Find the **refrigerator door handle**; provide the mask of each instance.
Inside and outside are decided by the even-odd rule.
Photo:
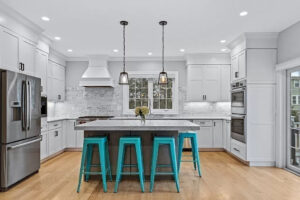
[[[27,110],[27,121],[26,126],[27,124],[27,130],[30,130],[31,126],[31,85],[30,81],[27,81],[27,102],[26,100],[27,106],[26,104]]]
[[[42,140],[42,138],[38,138],[38,139],[27,142],[13,146],[6,147],[8,148],[8,150],[17,148],[21,147],[34,143],[38,142]]]
[[[22,84],[22,93],[21,114],[22,129],[25,130],[26,128],[26,108],[27,102],[26,104],[27,98],[27,88],[26,81],[23,81]]]

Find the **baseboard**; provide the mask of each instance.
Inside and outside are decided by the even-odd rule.
[[[65,148],[64,151],[67,152],[81,152],[82,150],[82,148]]]
[[[275,161],[250,161],[249,164],[249,166],[262,167],[275,167]]]
[[[240,158],[229,151],[226,151],[229,155],[239,161],[248,166],[250,166],[248,161],[246,161]]]
[[[51,155],[41,160],[40,163],[43,163],[61,154],[66,150],[64,149]]]

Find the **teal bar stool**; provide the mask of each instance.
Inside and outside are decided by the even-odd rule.
[[[144,191],[144,172],[143,161],[141,143],[141,138],[139,137],[121,137],[119,141],[118,159],[117,163],[116,180],[114,191],[115,193],[117,192],[119,183],[121,179],[122,175],[139,175],[140,181],[140,186],[143,193]],[[129,145],[133,145],[135,146],[136,152],[137,164],[124,164],[125,151],[125,147]],[[138,168],[138,172],[123,172],[123,167],[136,167]]]
[[[104,192],[107,192],[106,176],[108,172],[110,181],[112,181],[112,178],[111,169],[109,157],[108,144],[107,137],[91,137],[89,138],[84,138],[84,141],[82,155],[80,171],[79,176],[79,181],[77,189],[78,194],[79,193],[81,184],[82,176],[83,174],[85,177],[85,181],[88,181],[90,175],[102,175],[103,188]],[[99,151],[99,158],[100,164],[98,165],[92,165],[91,163],[93,151],[93,146],[97,144]],[[102,171],[98,172],[92,172],[90,171],[91,167],[100,167]]]
[[[154,191],[153,190],[154,185],[155,175],[173,175],[176,183],[177,192],[180,192],[179,182],[178,175],[176,158],[175,139],[172,137],[154,137],[153,147],[152,162],[151,167],[150,186],[150,192]],[[157,162],[159,147],[161,145],[169,145],[170,155],[171,164],[169,165],[165,165],[157,164]],[[157,172],[156,169],[158,167],[172,167],[172,172]]]
[[[201,172],[200,161],[198,150],[197,137],[197,133],[193,132],[185,132],[183,133],[179,133],[179,139],[178,156],[178,173],[180,172],[181,162],[193,162],[194,166],[194,169],[198,168],[198,173],[200,177],[202,176]],[[182,158],[183,143],[185,138],[189,138],[191,142],[192,148],[192,155],[186,155],[189,157],[193,157],[193,160],[181,160]]]

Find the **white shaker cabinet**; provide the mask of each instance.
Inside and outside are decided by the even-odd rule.
[[[42,132],[41,135],[42,141],[41,139],[40,148],[40,158],[41,160],[47,157],[48,157],[49,154],[48,149],[48,133],[46,132]]]
[[[20,72],[25,74],[28,75],[35,76],[35,72],[36,54],[36,44],[23,38],[20,38],[19,47],[19,62],[23,64],[23,67]]]
[[[227,102],[231,100],[231,95],[230,78],[230,65],[222,65],[221,68],[221,83],[220,100],[223,102]]]
[[[231,151],[231,121],[229,120],[224,120],[223,124],[224,128],[223,126],[224,135],[223,137],[224,149],[229,152]]]
[[[76,147],[76,132],[74,128],[75,126],[75,120],[67,120],[66,125],[66,145],[65,143],[66,148],[72,148]]]
[[[199,133],[197,137],[198,139],[198,148],[212,148],[213,146],[213,131],[212,127],[201,127]]]
[[[51,101],[64,101],[65,97],[65,68],[54,62],[49,60],[48,64],[47,73],[47,85],[48,99]]]
[[[41,78],[42,95],[45,96],[47,95],[47,72],[48,58],[48,54],[40,50],[36,50],[36,54],[35,71],[35,75],[40,78]]]
[[[79,130],[81,131],[76,131],[76,147],[78,148],[82,148],[83,147],[84,135],[84,131]]]
[[[58,128],[58,129],[51,130],[48,132],[49,144],[49,155],[51,155],[56,153],[60,151],[61,149],[62,151],[62,128]]]
[[[239,53],[233,56],[232,55],[231,64],[232,62],[231,73],[232,81],[235,81],[240,80],[246,78],[246,51],[244,50]]]
[[[17,72],[19,72],[19,38],[15,33],[8,30],[4,28],[0,27],[0,67],[1,69],[5,69]]]
[[[214,120],[213,123],[213,148],[223,148],[223,127],[222,120]]]

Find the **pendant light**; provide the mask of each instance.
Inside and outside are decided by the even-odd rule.
[[[159,77],[159,84],[164,85],[168,83],[168,79],[167,72],[164,71],[165,66],[164,55],[164,26],[167,25],[167,21],[160,21],[159,23],[162,27],[162,72],[160,72]]]
[[[120,74],[119,81],[119,85],[128,85],[129,83],[128,77],[128,73],[126,72],[125,63],[125,26],[129,25],[127,21],[121,21],[120,23],[123,27],[123,70]]]

